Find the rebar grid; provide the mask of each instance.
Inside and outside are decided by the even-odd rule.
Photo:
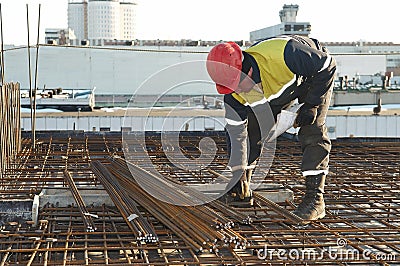
[[[205,250],[200,254],[184,239],[152,215],[147,206],[137,206],[141,216],[152,226],[158,239],[156,243],[140,242],[118,208],[114,206],[104,206],[100,207],[86,206],[86,211],[99,217],[93,221],[97,230],[88,233],[79,206],[59,207],[49,204],[40,209],[38,226],[34,226],[32,222],[7,224],[0,228],[0,265],[87,265],[91,264],[104,265],[130,264],[139,265],[278,265],[285,263],[308,265],[391,265],[400,262],[400,200],[399,196],[400,162],[400,141],[381,142],[349,140],[334,142],[331,155],[330,170],[326,190],[327,217],[307,226],[293,225],[287,217],[260,201],[258,207],[238,210],[242,215],[251,217],[252,224],[235,223],[234,232],[244,237],[249,245],[244,249],[236,249],[231,245],[221,246],[216,250]],[[68,138],[55,134],[47,134],[40,136],[35,150],[31,150],[29,140],[23,138],[21,151],[1,181],[0,197],[7,199],[21,199],[30,198],[45,188],[68,188],[63,172],[69,172],[79,192],[88,189],[104,190],[90,167],[91,162],[98,161],[107,164],[110,156],[123,156],[121,134],[71,134]],[[292,211],[304,192],[304,179],[300,174],[301,149],[298,143],[279,139],[273,164],[264,183],[279,184],[294,191],[295,201],[278,203],[288,211]],[[145,147],[139,143],[134,144],[139,151],[145,149],[158,171],[167,177],[185,183],[207,182],[216,178],[212,170],[186,171],[173,166],[163,152],[159,134],[148,134]],[[227,161],[225,135],[216,133],[182,135],[180,141],[181,149],[188,158],[196,158],[199,154],[198,143],[206,135],[213,138],[217,145],[217,156],[208,168],[214,170],[223,170]],[[229,219],[236,219],[225,212],[220,214]]]

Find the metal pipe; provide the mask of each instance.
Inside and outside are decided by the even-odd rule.
[[[29,14],[29,7],[27,3],[26,5],[26,9],[27,29],[27,42],[28,60],[29,88],[29,92],[31,111],[30,109],[31,117],[31,123],[32,141],[32,145],[33,149],[35,149],[36,143],[36,139],[34,131],[34,124],[35,124],[34,120],[34,116],[33,112],[34,108],[34,94],[32,86],[32,74],[31,63],[30,42],[30,35]]]
[[[34,143],[33,144],[34,149],[36,145],[36,113],[37,89],[38,69],[39,51],[39,47],[40,29],[41,9],[41,4],[39,4],[38,9],[38,15],[37,34],[36,50],[35,67],[35,72],[34,87],[33,106],[33,126],[32,131]]]
[[[2,10],[2,6],[0,2],[0,26],[1,44],[1,84],[3,85],[5,82],[5,76],[4,55],[4,46],[3,29],[3,21]]]
[[[67,183],[76,202],[81,214],[84,223],[88,232],[91,232],[96,230],[96,226],[92,218],[93,217],[97,217],[97,215],[92,215],[87,209],[82,197],[79,192],[75,183],[69,171],[65,170],[64,172],[64,176]]]

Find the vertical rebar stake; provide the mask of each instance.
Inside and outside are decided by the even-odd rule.
[[[33,127],[32,131],[34,139],[34,149],[36,145],[36,96],[37,88],[38,68],[39,48],[40,21],[41,15],[41,4],[39,4],[38,11],[38,16],[37,35],[36,50],[35,73],[34,88],[34,92],[33,103],[34,101],[33,108]]]
[[[33,112],[33,98],[32,79],[31,61],[30,46],[30,36],[29,17],[29,7],[27,3],[26,6],[27,26],[27,40],[28,46],[27,44],[28,56],[28,64],[29,84],[29,93],[31,112],[31,124],[32,144],[33,150],[35,147],[35,135],[33,130],[34,126],[34,124],[33,119],[34,121]]]

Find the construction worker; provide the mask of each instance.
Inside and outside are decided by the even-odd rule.
[[[280,113],[296,101],[302,104],[295,117],[295,126],[300,128],[298,134],[303,154],[301,168],[302,174],[305,178],[306,191],[301,202],[293,212],[306,221],[316,220],[325,217],[325,205],[323,196],[326,175],[328,174],[328,164],[331,145],[325,124],[326,115],[330,102],[336,70],[336,61],[316,39],[300,36],[292,35],[288,36],[279,36],[263,40],[256,43],[243,51],[235,42],[220,43],[211,49],[207,58],[207,70],[211,78],[216,84],[217,91],[224,96],[226,127],[230,142],[230,158],[229,165],[232,171],[231,188],[227,195],[234,202],[240,201],[252,204],[252,192],[250,188],[251,173],[260,154],[262,143],[279,117]]]

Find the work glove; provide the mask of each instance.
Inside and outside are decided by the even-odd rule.
[[[234,171],[232,180],[237,180],[239,174],[240,178],[231,190],[230,192],[232,197],[235,197],[241,199],[239,200],[243,200],[252,196],[252,192],[250,188],[250,177],[247,176],[247,171],[243,171],[239,170],[240,171]]]
[[[298,112],[298,114],[295,121],[295,126],[300,127],[313,124],[315,122],[317,114],[318,106],[312,105],[313,104],[304,103],[300,108]]]

